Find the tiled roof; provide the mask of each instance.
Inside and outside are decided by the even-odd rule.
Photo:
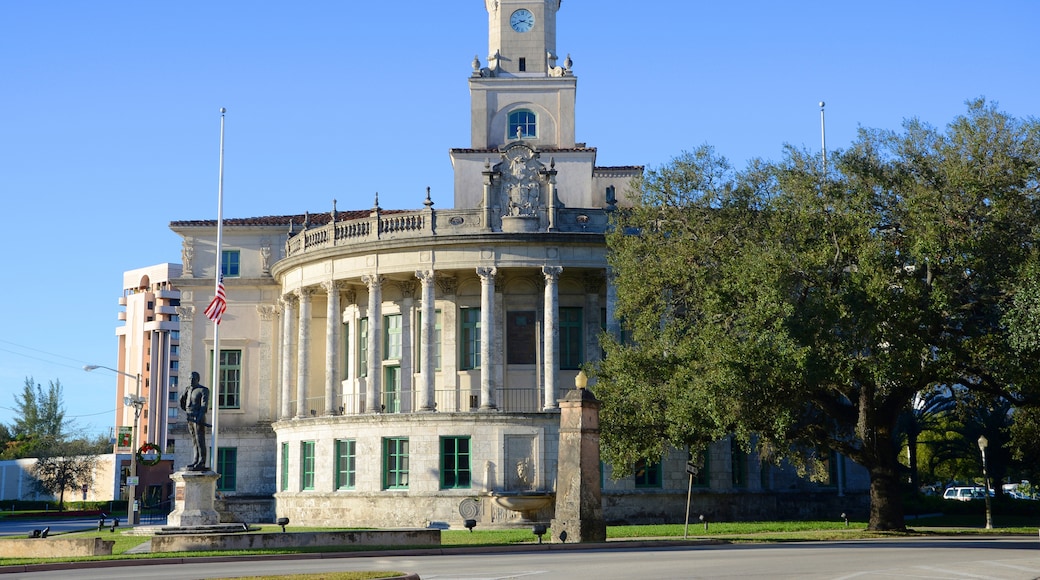
[[[332,219],[329,211],[319,213],[238,218],[228,218],[223,220],[224,226],[238,226],[242,227],[255,226],[265,226],[270,227],[283,226],[288,228],[291,223],[295,228],[301,226],[305,221],[311,226],[323,225],[328,224]],[[336,211],[336,222],[368,218],[372,212],[371,208],[366,210],[358,210]],[[183,220],[170,222],[170,228],[183,227],[216,227],[217,219],[208,220]],[[387,215],[416,212],[421,210],[398,210],[380,210],[381,215]]]

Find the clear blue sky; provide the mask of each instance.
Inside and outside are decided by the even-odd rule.
[[[366,2],[318,0],[308,2],[3,0],[0,6],[0,191],[8,242],[0,260],[0,407],[11,407],[26,377],[63,382],[68,414],[95,433],[112,425],[116,378],[111,372],[82,372],[83,364],[116,365],[116,314],[123,270],[180,260],[180,242],[167,228],[170,220],[216,219],[219,107],[228,107],[225,152],[225,217],[329,211],[335,197],[341,210],[370,208],[377,191],[383,208],[420,208],[428,185],[437,208],[452,206],[450,148],[470,146],[468,78],[474,54],[486,63],[488,22],[483,0]],[[578,84],[577,139],[598,148],[598,164],[659,166],[683,151],[707,143],[741,167],[750,157],[779,158],[784,143],[820,148],[819,100],[826,101],[828,150],[848,146],[859,127],[896,129],[911,116],[941,127],[965,110],[965,101],[982,95],[1017,117],[1037,115],[1040,90],[1040,3],[1033,0],[821,2],[564,0],[558,20],[558,54],[572,56]],[[11,423],[12,412],[0,408],[0,422]]]

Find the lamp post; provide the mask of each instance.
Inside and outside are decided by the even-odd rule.
[[[991,503],[989,493],[989,485],[986,460],[986,449],[988,445],[988,439],[982,434],[978,440],[978,445],[981,452],[983,473],[984,495],[986,514],[986,529],[992,529],[992,516]]]
[[[141,374],[132,374],[102,365],[85,365],[82,370],[89,372],[100,368],[105,369],[130,378],[134,378],[136,382],[135,394],[123,396],[124,405],[134,407],[134,420],[132,434],[131,459],[130,472],[127,483],[128,494],[127,513],[128,525],[135,525],[139,523],[139,517],[138,512],[135,508],[136,498],[136,485],[137,477],[136,454],[138,423],[141,412],[146,400],[140,395],[141,383]]]

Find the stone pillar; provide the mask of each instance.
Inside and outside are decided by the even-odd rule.
[[[270,304],[258,304],[256,308],[260,319],[259,338],[259,348],[260,362],[258,372],[258,395],[257,399],[259,420],[267,422],[278,416],[277,401],[278,393],[274,388],[276,381],[273,375],[274,358],[276,337],[278,333],[277,316],[277,306]]]
[[[559,319],[558,280],[563,268],[558,266],[545,266],[541,269],[545,279],[543,325],[544,335],[543,339],[544,347],[543,366],[544,388],[543,411],[552,411],[558,409],[558,393],[556,384],[557,370],[557,357],[559,350]]]
[[[304,418],[308,415],[307,394],[309,375],[309,332],[311,312],[311,296],[314,290],[307,288],[302,288],[296,291],[299,302],[298,344],[297,361],[297,418]]]
[[[562,541],[561,534],[566,533],[566,542],[606,542],[606,525],[602,510],[599,442],[600,438],[599,421],[600,402],[586,388],[577,388],[569,393],[560,403],[560,433],[555,516],[550,525],[555,539]]]
[[[493,267],[479,267],[475,269],[481,281],[481,300],[480,341],[481,372],[480,383],[481,393],[480,410],[485,411],[497,410],[497,405],[495,399],[494,371],[492,362],[494,327],[494,281],[497,270]]]
[[[326,343],[325,369],[324,415],[333,415],[337,412],[336,395],[338,390],[339,370],[339,330],[341,323],[340,303],[339,299],[340,283],[330,280],[322,284],[327,294]]]
[[[612,271],[608,265],[606,279],[606,330],[608,334],[620,342],[622,333],[620,322],[616,317],[617,290]]]
[[[602,359],[602,349],[599,338],[602,330],[601,321],[601,306],[600,291],[603,285],[603,277],[595,275],[587,275],[584,279],[585,303],[583,314],[584,361],[598,361]]]
[[[291,295],[287,294],[281,298],[282,308],[282,319],[283,323],[282,338],[281,385],[280,391],[281,401],[279,418],[283,420],[291,418],[291,395],[292,359],[294,347],[293,334],[294,301]]]
[[[167,525],[171,527],[191,527],[215,525],[219,523],[219,514],[214,508],[214,503],[216,488],[216,483],[220,475],[212,471],[202,471],[198,472],[178,471],[170,475],[175,484],[174,494],[175,508],[167,517]]]
[[[381,413],[381,344],[381,286],[383,277],[375,275],[364,275],[361,280],[368,286],[368,307],[367,311],[368,327],[368,349],[365,413]]]
[[[434,335],[436,318],[435,303],[435,274],[433,270],[424,270],[415,272],[416,277],[421,281],[421,310],[420,353],[421,362],[420,373],[421,377],[418,389],[418,410],[422,412],[436,411],[435,392]]]

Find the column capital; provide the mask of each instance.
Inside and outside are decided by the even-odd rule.
[[[557,281],[563,270],[562,266],[542,266],[542,272],[547,282],[552,281],[554,282]]]
[[[458,280],[453,276],[445,276],[441,275],[436,277],[436,283],[443,295],[452,295],[456,294],[458,286]]]
[[[298,299],[302,301],[303,299],[309,300],[310,298],[315,292],[314,288],[310,287],[303,287],[305,288],[300,288],[294,291],[293,292]]]
[[[381,284],[385,281],[385,277],[377,274],[366,274],[361,276],[362,282],[366,284],[370,288],[383,285]]]
[[[415,277],[425,284],[428,284],[436,280],[436,274],[434,270],[417,270],[415,273]]]
[[[475,269],[478,276],[480,276],[482,280],[485,279],[489,279],[493,280],[497,273],[497,268],[492,266],[484,267],[486,266],[480,266]]]

